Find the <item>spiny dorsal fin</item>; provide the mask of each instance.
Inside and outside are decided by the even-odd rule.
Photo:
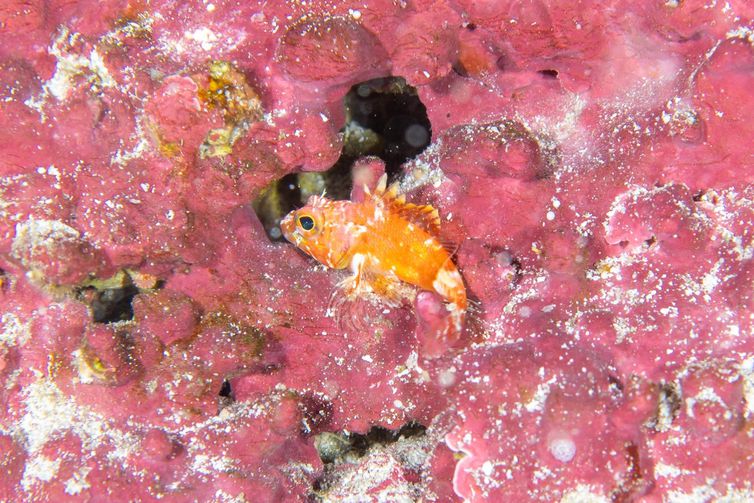
[[[421,226],[435,236],[439,234],[441,223],[439,212],[433,207],[429,205],[416,205],[408,203],[409,204],[396,205],[399,214],[409,221]]]
[[[395,212],[408,221],[421,227],[435,236],[439,235],[440,225],[441,223],[438,211],[433,207],[429,205],[417,205],[406,202],[405,194],[398,194],[399,188],[399,183],[395,182],[387,187],[387,175],[383,174],[379,180],[374,192],[374,196],[381,199],[387,203],[391,210]]]
[[[378,181],[377,185],[375,189],[375,194],[380,195],[384,193],[386,189],[387,185],[387,175],[388,174],[384,173],[383,174]]]
[[[385,195],[391,198],[398,198],[399,182],[395,182],[388,186],[386,192],[385,190]]]
[[[388,186],[387,183],[387,175],[385,172],[380,178],[375,189],[374,194],[386,198],[393,199],[398,198],[399,186],[399,182],[394,182]]]

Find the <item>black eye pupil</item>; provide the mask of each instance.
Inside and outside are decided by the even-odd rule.
[[[308,231],[309,230],[313,229],[314,225],[314,221],[311,217],[307,216],[303,216],[299,218],[299,223],[303,229]]]

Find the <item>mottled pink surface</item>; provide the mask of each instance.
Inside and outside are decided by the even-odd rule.
[[[521,501],[752,501],[754,494],[754,6],[746,0],[609,2],[479,1],[330,3],[10,0],[0,6],[0,387],[0,501],[79,501],[305,501],[324,469],[314,447],[314,434],[417,422],[431,427],[421,441],[371,449],[359,462],[335,464],[327,499]],[[385,312],[377,306],[360,306],[358,327],[343,327],[325,315],[329,293],[343,275],[322,269],[287,244],[269,242],[249,203],[267,183],[291,171],[327,169],[340,155],[344,95],[354,83],[383,75],[400,75],[418,90],[432,123],[433,143],[405,168],[404,186],[413,202],[434,204],[444,217],[444,238],[458,245],[457,262],[479,306],[462,345],[425,359],[428,342],[409,306]],[[227,156],[201,155],[207,135],[227,123],[223,110],[202,98],[211,62],[231,61],[260,96],[265,118],[248,122]],[[135,278],[164,280],[164,288],[140,293],[133,301],[133,321],[98,324],[72,288],[124,269]],[[219,410],[218,397],[224,379],[230,380],[235,402]],[[420,299],[419,324],[433,307]]]

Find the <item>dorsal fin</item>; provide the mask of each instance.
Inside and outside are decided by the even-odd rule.
[[[399,203],[393,199],[393,206],[401,216],[410,222],[420,226],[435,236],[439,236],[441,222],[438,211],[433,207],[429,205],[416,205],[409,203]]]
[[[380,195],[384,193],[386,189],[387,185],[387,174],[383,173],[378,181],[377,185],[375,189],[375,194]]]
[[[408,221],[419,226],[435,236],[439,235],[441,222],[438,211],[433,207],[429,205],[416,205],[411,203],[407,203],[404,194],[399,194],[399,185],[396,181],[387,187],[387,175],[383,174],[378,183],[375,189],[373,197],[381,199],[387,204],[390,209]]]

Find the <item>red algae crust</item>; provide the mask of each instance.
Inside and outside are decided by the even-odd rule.
[[[754,7],[749,1],[429,1],[303,2],[10,0],[0,6],[0,461],[0,501],[511,501],[753,501],[754,497]],[[431,146],[404,165],[400,182],[410,201],[439,208],[444,239],[457,245],[456,261],[477,304],[462,344],[438,351],[425,322],[433,302],[420,296],[419,323],[411,307],[354,306],[355,327],[326,316],[329,293],[344,276],[318,266],[287,244],[270,242],[249,204],[264,186],[290,172],[326,170],[342,149],[343,96],[354,83],[391,74],[416,87],[432,124]],[[357,454],[323,455],[322,440],[343,431],[365,434],[374,426],[396,430],[409,423],[427,427],[420,435],[367,445]],[[106,305],[126,305],[116,317]]]

